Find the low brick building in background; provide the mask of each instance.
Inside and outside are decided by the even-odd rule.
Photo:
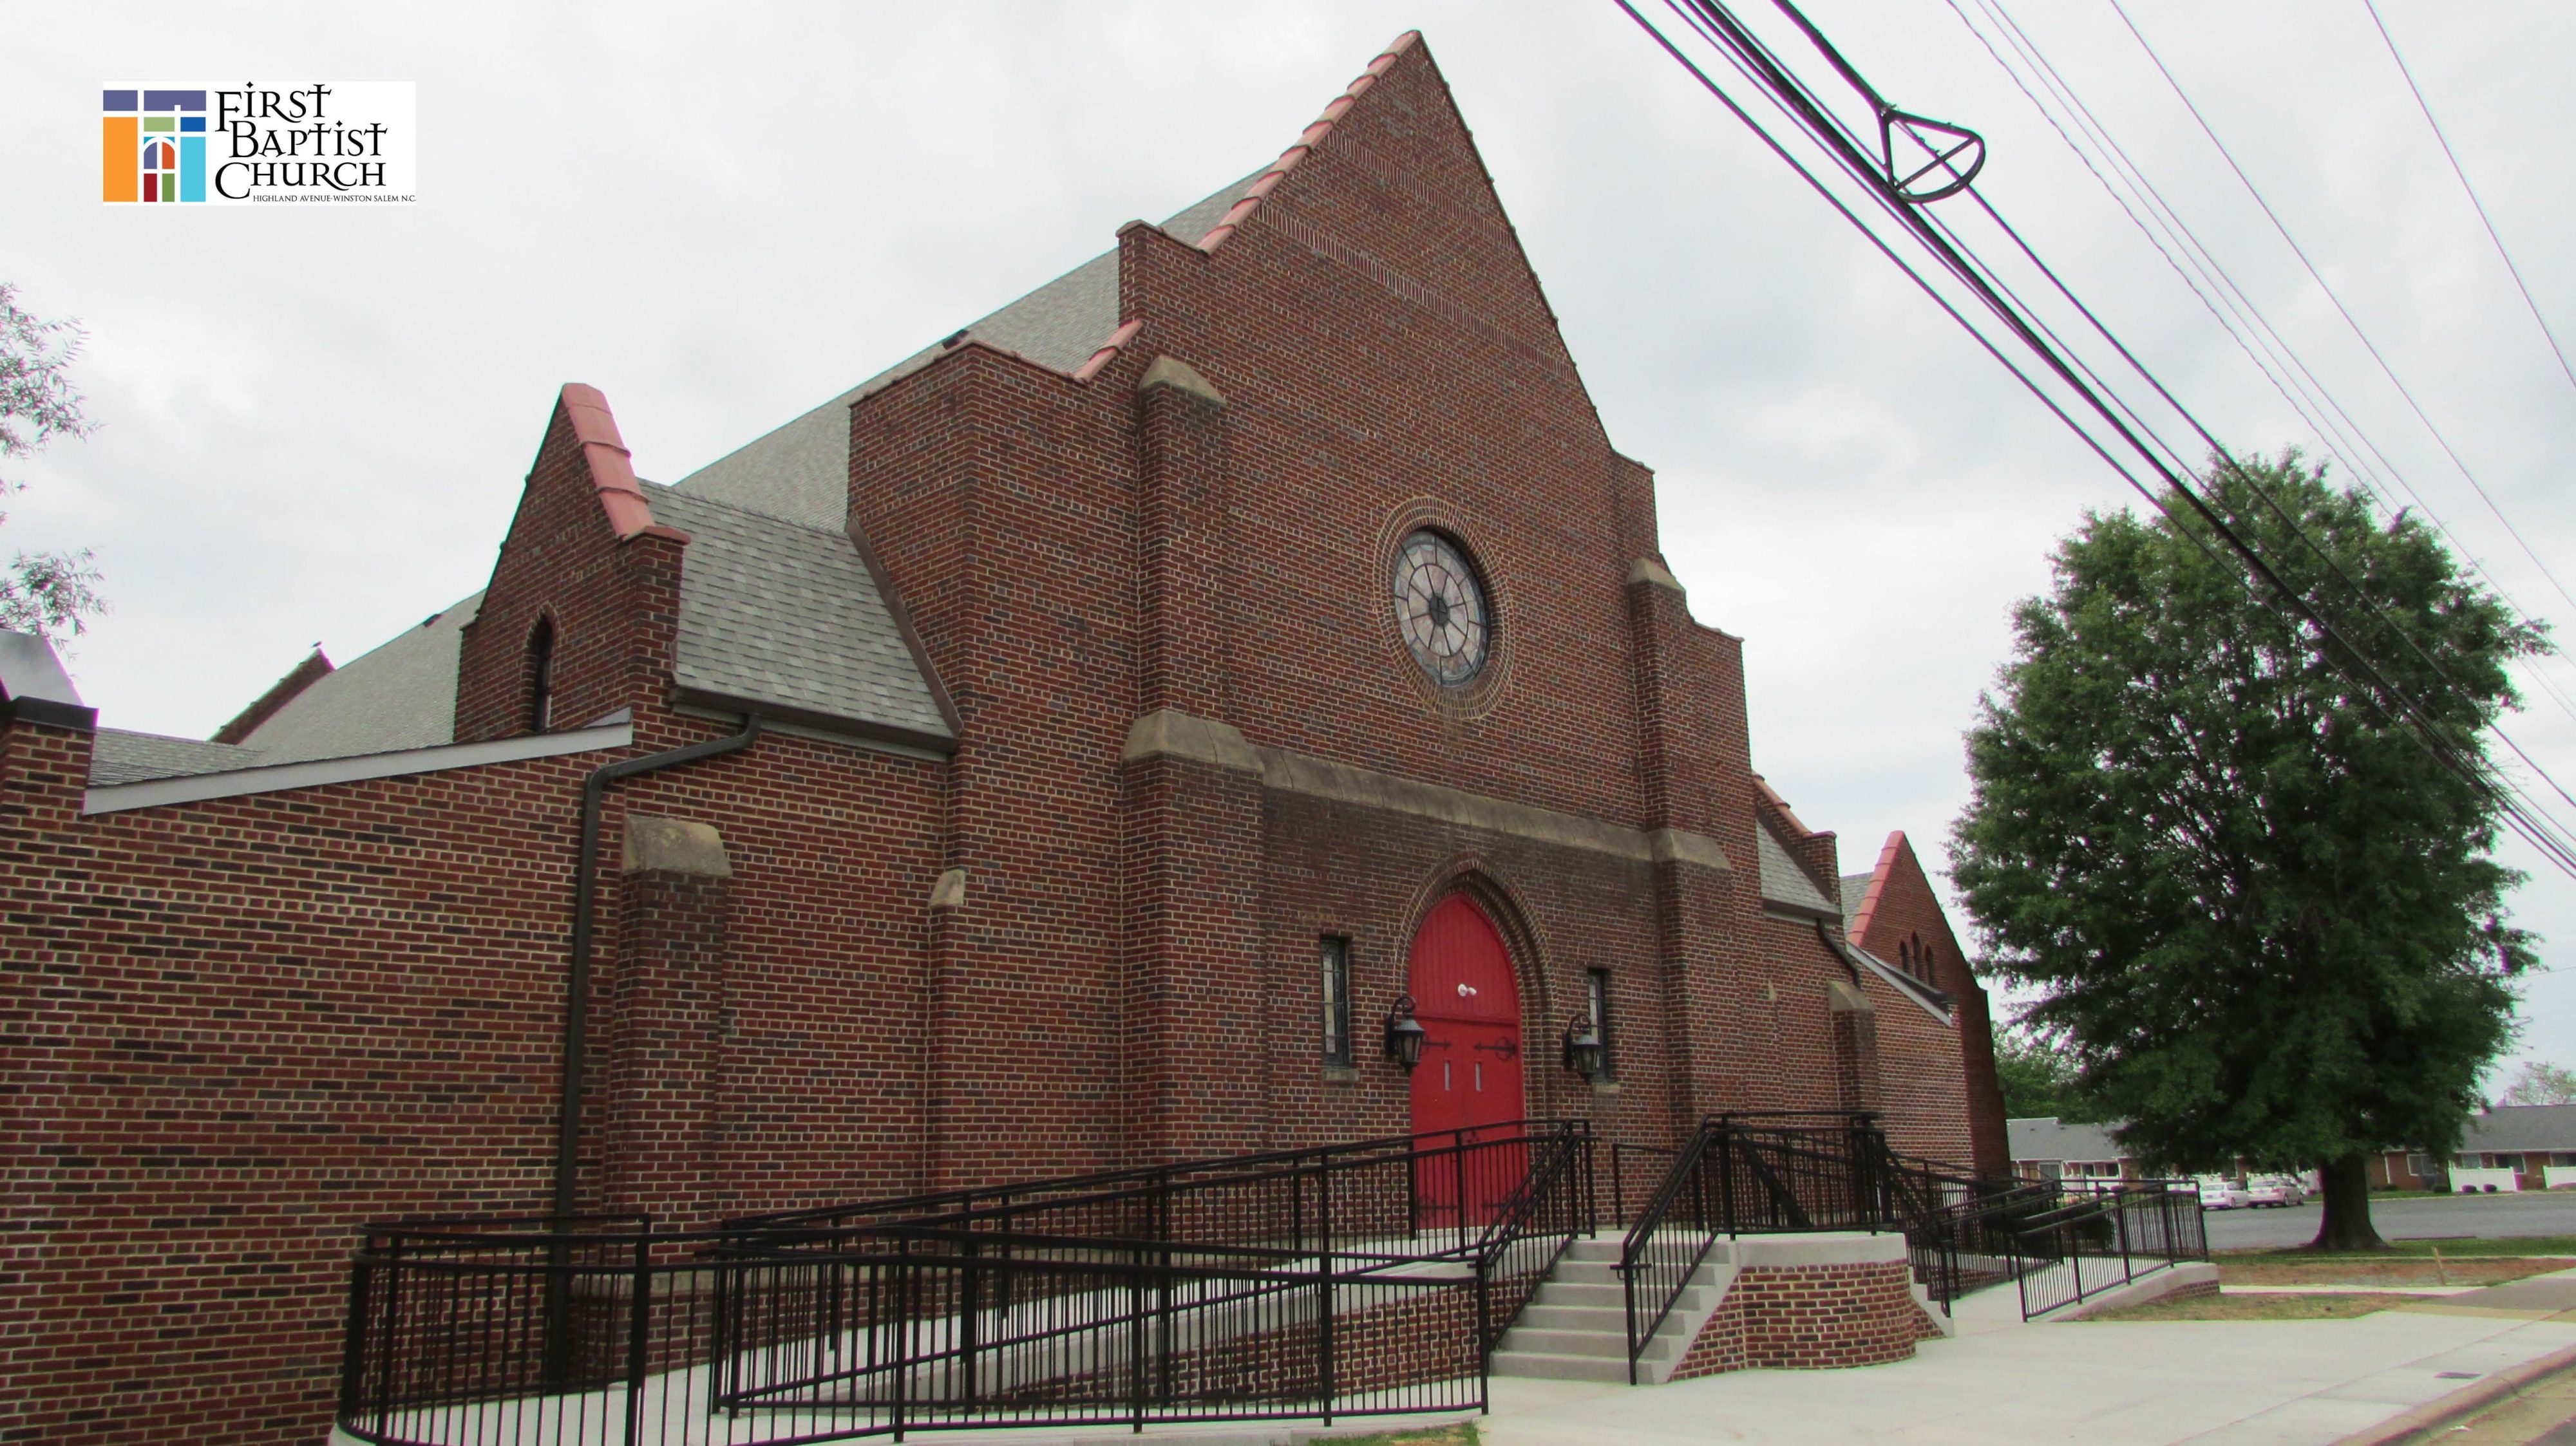
[[[554,1188],[566,1059],[581,1060],[574,1202],[694,1225],[739,1212],[1527,1116],[1587,1116],[1606,1136],[1662,1143],[1729,1108],[1876,1108],[1905,1152],[2005,1168],[1985,1001],[1902,834],[1853,892],[1831,833],[1811,830],[1752,773],[1740,641],[1694,619],[1658,548],[1652,474],[1612,449],[1428,49],[1406,36],[1273,165],[1161,224],[1129,223],[1111,251],[667,488],[639,479],[604,397],[573,384],[555,401],[489,585],[342,669],[309,659],[210,743],[100,729],[38,646],[1,657],[0,868],[6,868],[7,1271],[0,1275],[0,1437],[53,1440],[310,1441],[327,1420],[351,1227],[387,1215],[544,1210]],[[1432,1038],[1411,1075],[1378,1056],[1380,1024],[1408,996]],[[1561,1036],[1580,1026],[1607,1038],[1596,1077],[1559,1067]],[[568,982],[586,976],[586,1049],[567,1046]]]

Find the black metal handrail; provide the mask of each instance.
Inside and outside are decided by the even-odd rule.
[[[1647,1345],[1662,1326],[1721,1235],[1829,1230],[1902,1231],[1913,1274],[1934,1306],[1946,1312],[1980,1271],[1968,1268],[1990,1227],[1980,1209],[2010,1187],[1955,1168],[1895,1153],[1871,1111],[1746,1111],[1712,1116],[1671,1157],[1663,1178],[1640,1210],[1623,1243],[1620,1266],[1625,1299],[1632,1382]],[[1614,1176],[1624,1165],[1623,1153],[1614,1149]],[[1626,1197],[1624,1177],[1615,1180],[1621,1205]],[[1656,1146],[1624,1146],[1660,1154]]]
[[[741,1443],[820,1440],[956,1426],[1291,1418],[1479,1408],[1490,1348],[1573,1237],[1593,1229],[1597,1208],[1590,1127],[1580,1120],[1527,1122],[748,1218],[706,1232],[659,1232],[643,1217],[594,1217],[570,1231],[533,1219],[427,1220],[372,1225],[353,1263],[340,1424],[358,1439],[398,1446],[476,1439],[580,1439]]]
[[[1685,1192],[1704,1194],[1705,1186],[1699,1167],[1700,1158],[1713,1146],[1713,1136],[1705,1127],[1678,1150],[1662,1182],[1647,1199],[1623,1242],[1618,1270],[1622,1278],[1629,1382],[1634,1387],[1644,1343],[1652,1338],[1715,1243],[1716,1233],[1709,1230],[1694,1249],[1678,1238],[1676,1214]],[[1705,1199],[1692,1199],[1694,1217],[1705,1215]]]
[[[2134,1281],[2139,1271],[2208,1259],[2205,1223],[2196,1188],[2189,1181],[2147,1180],[2037,1210],[2014,1222],[2009,1233],[2010,1267],[2018,1282],[2024,1319],[2035,1318]],[[2038,1187],[2054,1195],[2055,1186]]]
[[[1127,1167],[1068,1176],[969,1187],[861,1202],[850,1202],[733,1217],[723,1223],[728,1230],[744,1230],[804,1225],[829,1227],[950,1216],[990,1217],[1043,1204],[1116,1195],[1124,1190],[1178,1180],[1257,1177],[1307,1165],[1415,1154],[1526,1134],[1590,1131],[1589,1120],[1534,1117],[1482,1126],[1370,1138],[1365,1140],[1223,1156],[1159,1165]]]
[[[1660,1185],[1647,1199],[1623,1241],[1620,1262],[1632,1385],[1646,1346],[1666,1321],[1720,1236],[1754,1232],[1900,1228],[1904,1222],[1889,1188],[1896,1172],[1873,1114],[1853,1111],[1758,1111],[1711,1115],[1679,1150]]]

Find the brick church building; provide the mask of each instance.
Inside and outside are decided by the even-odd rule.
[[[553,403],[489,585],[341,668],[310,659],[210,743],[101,728],[36,639],[0,648],[7,1264],[0,1274],[0,1438],[309,1442],[328,1420],[351,1227],[372,1217],[546,1209],[556,1187],[567,1059],[579,1061],[574,1203],[696,1224],[739,1212],[1530,1116],[1587,1116],[1605,1137],[1665,1143],[1724,1109],[1871,1107],[1907,1153],[2004,1168],[1985,1001],[1902,835],[1859,877],[1754,772],[1740,640],[1697,620],[1659,552],[1653,474],[1613,449],[1429,50],[1404,36],[1272,164],[1167,221],[1123,226],[1112,250],[668,486],[643,480],[601,392],[567,384]],[[1407,1000],[1427,1046],[1409,1073],[1379,1047]],[[1590,1075],[1565,1066],[1570,1032],[1605,1044]]]

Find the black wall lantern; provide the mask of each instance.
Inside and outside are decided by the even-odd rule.
[[[1386,1017],[1383,1047],[1386,1057],[1409,1073],[1419,1064],[1427,1033],[1415,1018],[1415,1000],[1408,994],[1399,997]]]
[[[1597,1079],[1602,1072],[1603,1050],[1601,1039],[1587,1018],[1579,1015],[1566,1026],[1562,1041],[1563,1063],[1567,1069],[1588,1080]]]

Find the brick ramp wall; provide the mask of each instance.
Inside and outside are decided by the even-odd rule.
[[[1913,1296],[1910,1264],[1901,1234],[1746,1237],[1734,1243],[1740,1270],[1669,1379],[1678,1380],[1744,1369],[1829,1369],[1879,1364],[1910,1358],[1918,1341],[1944,1334]]]

